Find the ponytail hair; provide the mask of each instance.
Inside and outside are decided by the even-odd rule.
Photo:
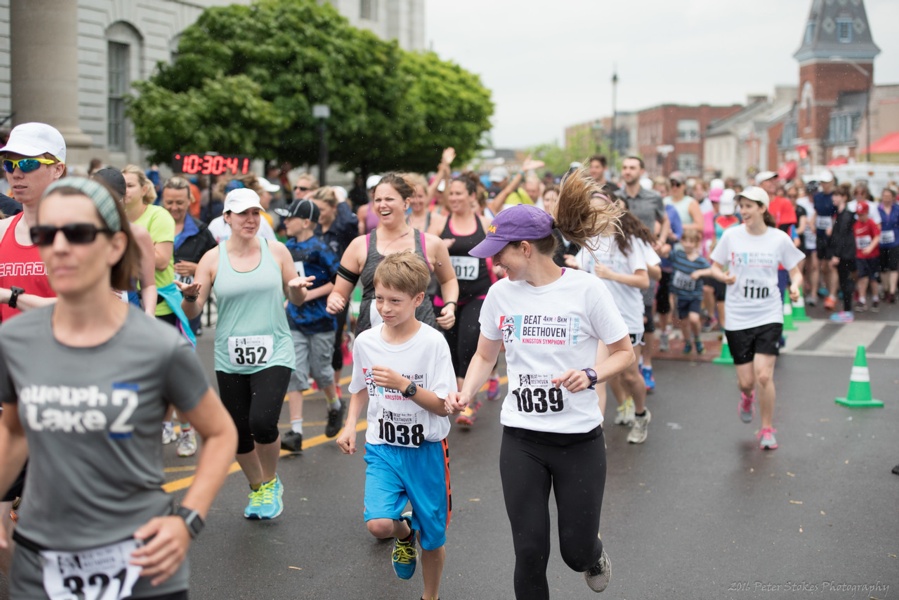
[[[590,176],[587,168],[583,166],[571,171],[563,178],[560,188],[555,219],[556,227],[567,240],[583,248],[587,241],[608,231],[619,229],[619,221],[623,212],[614,201],[605,194],[600,186]],[[593,201],[594,197],[606,198],[607,202],[599,203]]]
[[[764,205],[762,205],[764,209],[763,220],[766,226],[774,228],[776,227],[776,222],[773,216],[767,209]]]

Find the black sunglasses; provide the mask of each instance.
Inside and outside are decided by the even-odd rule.
[[[306,191],[310,191],[311,188],[307,187],[299,186],[295,186],[294,189],[296,190],[305,192]]]
[[[100,228],[93,224],[89,223],[74,223],[57,227],[49,225],[39,225],[30,227],[30,234],[33,244],[39,246],[48,246],[54,243],[57,233],[61,231],[64,235],[67,241],[72,244],[88,244],[93,242],[99,233],[113,234],[114,232],[107,228]]]

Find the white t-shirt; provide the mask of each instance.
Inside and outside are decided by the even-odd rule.
[[[481,334],[489,340],[503,341],[505,345],[508,380],[508,391],[501,410],[501,423],[506,426],[538,431],[561,433],[584,433],[595,429],[603,420],[595,390],[587,389],[572,395],[563,387],[555,388],[551,380],[570,369],[594,368],[599,341],[609,345],[627,336],[627,328],[604,282],[592,274],[566,268],[559,279],[545,286],[535,287],[524,281],[500,280],[489,289],[480,314]]]
[[[228,240],[232,234],[231,227],[224,220],[223,216],[218,216],[209,223],[208,228],[218,243]],[[273,241],[277,239],[271,226],[265,218],[260,218],[260,227],[257,233],[257,237]]]
[[[747,232],[744,224],[727,229],[711,255],[711,259],[729,270],[736,278],[736,283],[727,286],[725,303],[726,313],[726,329],[732,331],[742,330],[767,324],[783,323],[783,299],[779,296],[777,266],[781,263],[787,270],[792,269],[804,258],[803,252],[797,248],[787,234],[773,227],[768,227],[763,235],[753,235]]]
[[[815,250],[817,242],[817,234],[815,224],[815,214],[814,205],[810,198],[804,196],[797,199],[797,205],[801,207],[806,211],[807,217],[807,226],[803,238],[804,247],[808,250]]]
[[[631,237],[631,248],[628,254],[622,253],[614,237],[600,236],[587,242],[586,246],[579,251],[576,258],[580,269],[588,273],[593,273],[597,260],[616,273],[633,274],[637,271],[648,269],[644,254],[644,246],[638,238]],[[610,280],[603,280],[624,320],[630,334],[639,334],[644,332],[644,310],[642,289]]]
[[[353,373],[349,391],[354,393],[367,389],[368,397],[366,444],[386,444],[411,448],[420,446],[423,441],[437,442],[446,438],[450,429],[449,418],[429,412],[409,398],[404,398],[400,391],[375,385],[371,372],[373,366],[387,366],[413,382],[419,387],[430,391],[444,399],[457,385],[448,345],[443,335],[424,323],[415,335],[404,344],[390,344],[382,338],[383,323],[361,333],[356,339],[353,350]]]

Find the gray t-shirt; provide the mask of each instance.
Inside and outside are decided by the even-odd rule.
[[[102,345],[89,348],[64,347],[53,336],[51,321],[53,306],[26,312],[0,327],[0,401],[16,405],[29,448],[28,474],[18,524],[19,533],[33,542],[54,550],[76,551],[122,541],[151,518],[170,513],[171,497],[164,491],[163,456],[160,426],[169,402],[181,412],[193,409],[210,387],[194,349],[171,326],[148,317],[133,305],[119,333]],[[186,567],[178,573],[184,578],[180,589],[186,588]]]
[[[656,191],[641,189],[635,197],[630,197],[627,195],[626,188],[622,187],[616,192],[617,196],[625,202],[629,211],[648,228],[651,233],[655,236],[655,231],[654,227],[656,222],[663,223],[667,215],[662,198]]]

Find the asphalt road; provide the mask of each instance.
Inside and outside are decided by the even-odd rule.
[[[612,565],[612,582],[602,597],[628,599],[899,598],[899,477],[889,472],[899,461],[899,353],[887,353],[899,323],[899,306],[890,306],[832,334],[821,321],[801,326],[787,352],[779,359],[776,371],[778,450],[764,453],[756,445],[757,420],[749,426],[739,421],[734,368],[702,362],[656,360],[657,392],[648,399],[652,419],[648,441],[640,447],[626,444],[627,429],[607,423],[608,468],[601,531]],[[272,522],[250,522],[242,518],[248,487],[239,471],[229,477],[209,515],[207,527],[191,550],[193,599],[248,598],[384,599],[419,598],[422,591],[420,573],[407,583],[392,575],[389,543],[372,539],[362,520],[364,464],[361,454],[346,456],[324,435],[325,402],[315,393],[306,403],[306,448],[302,455],[283,457],[279,471],[286,487],[284,513]],[[454,427],[449,437],[454,505],[441,598],[512,599],[513,552],[498,471],[500,432],[498,403],[486,403],[473,429]],[[833,336],[873,340],[885,349],[869,362],[873,394],[887,404],[883,409],[846,409],[833,401],[847,392],[853,349],[834,350]],[[584,598],[592,596],[580,574],[568,571],[554,546],[548,572],[553,598]],[[170,486],[177,489],[191,472],[193,460],[177,458],[173,446],[166,447]],[[207,330],[198,347],[211,375],[212,330]],[[281,422],[287,427],[286,405]]]

